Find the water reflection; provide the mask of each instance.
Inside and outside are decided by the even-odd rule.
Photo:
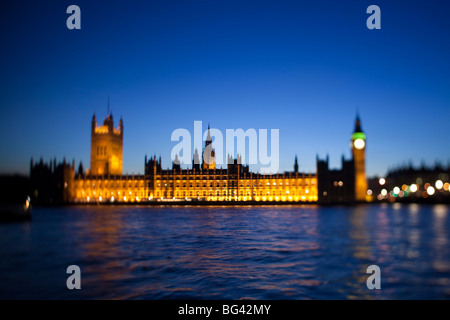
[[[450,253],[448,246],[448,224],[446,223],[447,217],[447,213],[448,207],[443,205],[435,205],[433,208],[433,229],[434,237],[433,246],[434,252],[433,267],[439,272],[446,273],[450,272],[450,262],[448,258]]]
[[[107,213],[103,208],[95,207],[87,209],[83,208],[77,208],[81,212],[77,212],[83,216],[83,221],[78,221],[78,228],[74,228],[73,237],[78,239],[79,246],[77,249],[81,252],[80,261],[80,267],[83,271],[83,289],[93,295],[97,294],[102,295],[106,298],[112,297],[111,293],[128,277],[128,265],[129,261],[127,255],[124,251],[127,245],[126,233],[123,218],[119,213],[118,208],[110,208]]]
[[[95,298],[180,299],[184,298],[235,299],[341,299],[450,298],[449,206],[395,205],[383,204],[348,207],[321,207],[317,206],[265,207],[79,207],[36,209],[35,219],[24,228],[0,226],[0,245],[7,260],[0,261],[0,283],[12,284],[14,279],[7,278],[9,274],[27,281],[17,282],[14,291],[0,291],[0,297],[33,298],[33,288],[40,288],[40,298]],[[76,297],[64,290],[65,268],[69,264],[79,264],[82,270],[82,289]],[[373,264],[379,265],[382,273],[382,290],[372,290],[366,288],[367,267]],[[24,261],[43,276],[35,279],[15,267]],[[16,248],[28,248],[19,253]],[[61,279],[53,276],[62,273]]]
[[[352,208],[349,218],[350,227],[349,236],[352,241],[351,246],[352,255],[357,262],[351,270],[351,275],[346,282],[347,294],[346,299],[372,299],[371,292],[367,289],[366,282],[368,276],[366,272],[368,266],[374,264],[373,262],[375,259],[371,251],[370,222],[368,221],[369,207],[363,205]]]

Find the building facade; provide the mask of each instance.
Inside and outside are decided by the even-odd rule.
[[[355,121],[355,128],[351,136],[350,146],[352,155],[352,159],[346,159],[342,155],[342,165],[341,169],[329,169],[329,158],[322,160],[317,157],[318,197],[320,203],[342,203],[363,202],[372,200],[367,193],[368,189],[365,171],[365,162],[366,136],[361,127],[361,121],[358,114]]]
[[[328,156],[323,160],[317,158],[318,193],[319,203],[350,203],[355,201],[355,184],[354,163],[353,159],[346,159],[342,155],[342,165],[341,169],[329,169],[329,158]]]
[[[357,117],[354,131],[351,138],[352,159],[342,158],[342,170],[329,170],[329,161],[317,159],[317,173],[300,173],[296,155],[293,171],[276,174],[265,174],[250,172],[249,167],[241,162],[241,157],[234,158],[228,157],[226,167],[217,169],[214,149],[209,127],[206,141],[200,157],[197,149],[194,154],[191,168],[182,169],[177,157],[173,160],[171,169],[162,169],[161,158],[144,156],[144,174],[134,175],[122,175],[123,157],[123,122],[121,118],[118,128],[114,128],[113,115],[108,113],[102,126],[98,126],[95,114],[92,119],[91,142],[91,168],[85,171],[81,165],[76,173],[74,164],[48,165],[41,163],[31,165],[30,174],[35,193],[49,198],[52,189],[61,203],[114,203],[172,201],[203,201],[300,202],[314,202],[329,203],[363,201],[367,200],[367,184],[365,174],[365,135],[361,129],[361,120]],[[58,186],[54,191],[49,184]]]
[[[240,163],[240,158],[236,159],[228,158],[227,168],[217,169],[199,169],[194,167],[190,169],[173,168],[172,170],[162,170],[161,165],[161,160],[154,157],[145,161],[145,178],[148,189],[148,195],[150,199],[173,199],[219,201],[294,201],[313,202],[317,201],[317,180],[315,174],[308,174],[296,172],[286,172],[282,174],[267,175],[249,172],[249,167]]]
[[[30,194],[33,203],[42,204],[60,204],[72,202],[74,193],[75,162],[73,160],[72,164],[67,163],[65,159],[61,162],[57,162],[56,158],[46,164],[41,157],[40,162],[34,162],[31,158],[30,169]]]
[[[318,200],[317,193],[317,179],[315,174],[299,173],[297,161],[294,171],[277,174],[267,175],[250,172],[248,166],[242,164],[239,156],[235,159],[227,158],[227,168],[217,168],[215,158],[209,126],[201,161],[197,149],[194,155],[191,169],[182,169],[177,158],[173,161],[171,169],[161,169],[161,158],[151,157],[145,157],[144,165],[145,169],[143,175],[122,175],[123,123],[121,119],[118,129],[114,129],[112,115],[108,115],[102,127],[97,127],[95,115],[92,122],[91,169],[84,173],[78,173],[73,180],[72,202],[131,202],[164,201],[269,201],[315,202]]]

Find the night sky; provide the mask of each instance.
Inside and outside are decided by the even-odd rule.
[[[341,155],[350,156],[349,142],[357,110],[360,114],[363,128],[367,135],[367,152],[366,163],[368,175],[384,175],[389,167],[411,160],[417,166],[423,161],[432,165],[437,159],[445,164],[450,160],[450,22],[448,1],[346,1],[230,1],[80,1],[40,1],[2,0],[0,6],[0,173],[28,173],[30,158],[48,160],[53,158],[82,161],[85,168],[89,168],[91,119],[94,111],[100,123],[106,114],[108,97],[117,127],[120,116],[124,118],[124,173],[144,173],[144,154],[162,156],[164,167],[169,167],[171,149],[176,145],[170,139],[173,129],[185,128],[193,132],[194,120],[202,120],[205,130],[209,121],[217,129],[280,129],[280,171],[291,170],[297,153],[301,171],[315,172],[316,154],[324,158],[329,153],[332,167],[339,167]],[[381,30],[368,30],[366,8],[373,3],[381,7]],[[68,30],[66,7],[76,3],[81,9],[81,30]]]

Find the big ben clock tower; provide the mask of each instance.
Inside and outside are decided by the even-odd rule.
[[[358,114],[355,123],[355,129],[352,135],[351,140],[351,146],[354,164],[355,184],[355,201],[366,201],[367,183],[365,171],[365,159],[366,137],[365,133],[361,130],[361,122]]]

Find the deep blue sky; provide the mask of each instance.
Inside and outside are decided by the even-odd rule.
[[[323,157],[329,153],[332,166],[340,166],[340,155],[350,156],[349,139],[354,126],[355,111],[359,110],[367,137],[367,170],[369,175],[384,174],[388,167],[411,159],[417,165],[422,159],[431,165],[437,159],[445,163],[450,159],[450,36],[449,5],[447,1],[321,1],[210,1],[80,1],[13,1],[0,2],[0,173],[28,172],[30,157],[49,159],[53,157],[82,160],[85,168],[89,167],[91,117],[94,111],[101,122],[106,112],[108,94],[116,121],[122,116],[125,124],[124,149],[124,172],[142,173],[144,154],[161,154],[164,168],[170,165],[170,150],[177,143],[169,141],[172,131],[177,128],[193,129],[194,119],[219,129],[280,129],[280,171],[292,170],[294,155],[298,154],[301,170],[314,172],[316,153]],[[366,29],[366,8],[373,3],[381,7],[382,30]],[[72,3],[81,7],[81,30],[68,30],[66,9]]]

